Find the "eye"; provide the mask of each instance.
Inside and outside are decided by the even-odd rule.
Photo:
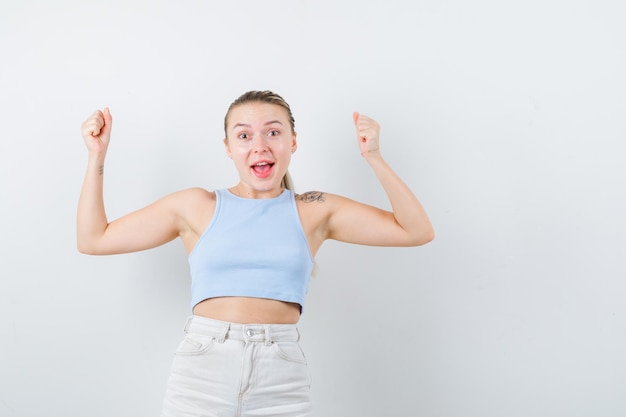
[[[268,132],[268,135],[271,136],[276,136],[280,133],[279,132],[278,130],[272,130]]]
[[[247,133],[240,133],[237,137],[240,139],[247,139],[248,137]]]

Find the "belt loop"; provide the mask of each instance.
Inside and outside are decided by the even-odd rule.
[[[225,340],[227,336],[227,334],[230,328],[230,323],[224,323],[223,329],[222,330],[219,336],[216,340],[219,343],[223,343]]]
[[[191,323],[193,319],[193,315],[192,315],[188,317],[184,326],[184,329],[183,329],[185,333],[188,333],[189,328]]]
[[[270,346],[273,342],[271,333],[270,329],[270,325],[266,325],[264,326],[265,334],[265,346]]]
[[[296,326],[297,338],[297,340],[295,341],[299,342],[300,340],[301,335],[299,330]]]

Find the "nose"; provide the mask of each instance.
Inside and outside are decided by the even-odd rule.
[[[253,139],[253,150],[258,153],[266,151],[268,148],[266,138],[262,135],[255,135]]]

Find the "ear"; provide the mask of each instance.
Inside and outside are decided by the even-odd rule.
[[[297,149],[297,142],[296,137],[297,139],[297,133],[295,132],[294,131],[293,136],[291,148],[291,153],[293,154]]]
[[[227,156],[232,159],[232,153],[229,144],[228,138],[224,138],[223,140],[223,144],[224,143]]]

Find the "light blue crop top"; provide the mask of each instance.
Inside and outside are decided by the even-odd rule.
[[[314,263],[298,214],[293,192],[285,189],[278,197],[267,199],[247,199],[236,196],[226,189],[216,190],[216,206],[212,221],[203,233],[188,258],[191,275],[191,307],[208,298],[224,296],[238,296],[274,299],[303,305]]]

